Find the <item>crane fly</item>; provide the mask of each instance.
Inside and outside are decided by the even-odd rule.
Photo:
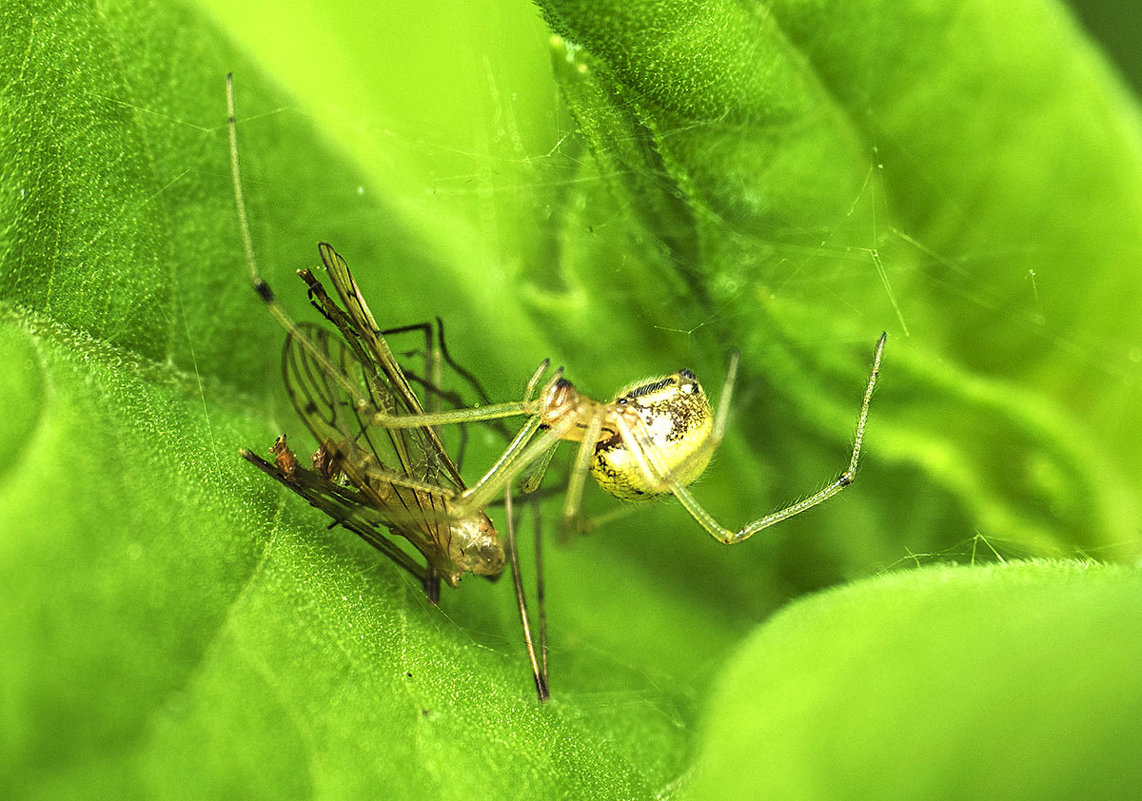
[[[344,259],[326,242],[317,248],[336,299],[310,270],[298,270],[310,300],[337,332],[292,320],[258,270],[245,208],[239,161],[232,74],[227,76],[228,123],[233,187],[251,285],[287,333],[282,360],[283,379],[293,406],[318,443],[309,468],[303,465],[280,435],[271,448],[271,462],[243,448],[241,456],[377,549],[420,582],[432,603],[438,601],[440,581],[455,588],[466,573],[494,579],[503,572],[508,555],[530,664],[540,702],[549,698],[545,637],[541,636],[541,656],[537,656],[516,556],[510,490],[505,494],[508,522],[508,549],[483,508],[458,508],[455,502],[467,489],[456,464],[431,424],[387,428],[376,421],[394,415],[407,419],[425,415],[426,410],[373,315]],[[395,537],[410,543],[422,560],[400,547]],[[420,383],[436,391],[427,371]],[[538,372],[525,392],[534,394]]]

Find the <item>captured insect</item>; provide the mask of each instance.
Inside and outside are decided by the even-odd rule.
[[[314,324],[293,322],[258,271],[246,213],[238,154],[233,78],[227,75],[227,102],[233,188],[252,286],[287,332],[283,355],[283,376],[292,404],[319,444],[310,467],[302,466],[281,435],[272,447],[272,463],[247,450],[239,451],[244,458],[330,516],[335,523],[355,533],[420,581],[432,603],[438,601],[440,580],[455,588],[466,572],[495,579],[502,573],[508,556],[530,665],[540,702],[549,697],[544,625],[540,627],[542,657],[536,655],[516,552],[510,494],[505,500],[508,522],[508,551],[483,508],[489,504],[454,506],[467,490],[456,464],[429,423],[387,428],[377,421],[394,416],[406,422],[425,416],[425,408],[385,338],[388,334],[420,327],[431,341],[431,325],[384,331],[379,327],[343,258],[329,244],[319,244],[319,253],[337,298],[333,298],[310,270],[298,270],[312,303],[336,329],[339,337]],[[450,359],[439,327],[436,347],[427,342],[426,360],[437,351],[467,379],[474,380]],[[392,535],[406,539],[422,557],[422,563],[397,544]],[[439,390],[431,383],[432,368],[420,381],[430,392]],[[541,377],[538,371],[524,394],[530,399]]]

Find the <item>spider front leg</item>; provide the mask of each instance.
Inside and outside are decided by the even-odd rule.
[[[648,482],[654,480],[653,473],[657,472],[659,476],[666,476],[668,489],[679,501],[692,517],[718,541],[728,545],[740,542],[762,530],[803,512],[829,499],[853,483],[858,466],[871,399],[878,378],[882,354],[887,335],[883,332],[877,343],[872,368],[863,397],[855,435],[853,448],[847,468],[829,485],[808,497],[782,508],[744,526],[736,532],[726,528],[716,521],[712,515],[700,505],[686,486],[668,475],[654,469],[652,453],[640,447],[638,442],[644,438],[634,435],[635,451],[643,450],[643,458],[639,459],[640,464],[647,464],[652,472],[647,475]],[[720,426],[716,423],[713,439],[720,439],[721,430],[724,426],[724,403],[719,407],[718,416]]]
[[[605,409],[601,407],[590,415],[570,472],[559,527],[559,535],[562,541],[569,541],[571,532],[575,529],[579,512],[583,491],[596,445],[602,433]]]

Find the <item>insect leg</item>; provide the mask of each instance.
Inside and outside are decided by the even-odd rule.
[[[505,492],[504,499],[508,541],[508,548],[513,584],[527,651],[535,682],[539,701],[544,703],[550,696],[549,690],[546,657],[546,633],[545,614],[541,605],[540,614],[542,639],[541,643],[542,665],[537,657],[536,650],[530,627],[530,617],[527,607],[518,556],[514,516],[511,496],[511,492]]]
[[[438,598],[438,580],[430,569],[417,563],[407,554],[386,538],[370,528],[357,523],[348,510],[348,505],[359,502],[341,496],[349,490],[319,476],[311,471],[296,467],[287,473],[278,466],[243,448],[240,455],[271,477],[302,496],[310,504],[330,517],[336,524],[351,530],[421,582],[428,592],[430,582],[436,581]]]

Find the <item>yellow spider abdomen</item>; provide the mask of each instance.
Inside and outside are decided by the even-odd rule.
[[[687,369],[664,378],[640,383],[619,393],[614,402],[616,416],[623,416],[635,435],[634,439],[645,443],[643,464],[636,454],[637,443],[633,446],[618,432],[619,426],[608,423],[607,428],[616,431],[614,435],[597,443],[590,471],[601,487],[616,498],[628,501],[649,499],[669,492],[668,482],[676,481],[684,485],[692,483],[708,466],[712,453],[709,443],[713,430],[713,414],[707,397],[693,374]]]

